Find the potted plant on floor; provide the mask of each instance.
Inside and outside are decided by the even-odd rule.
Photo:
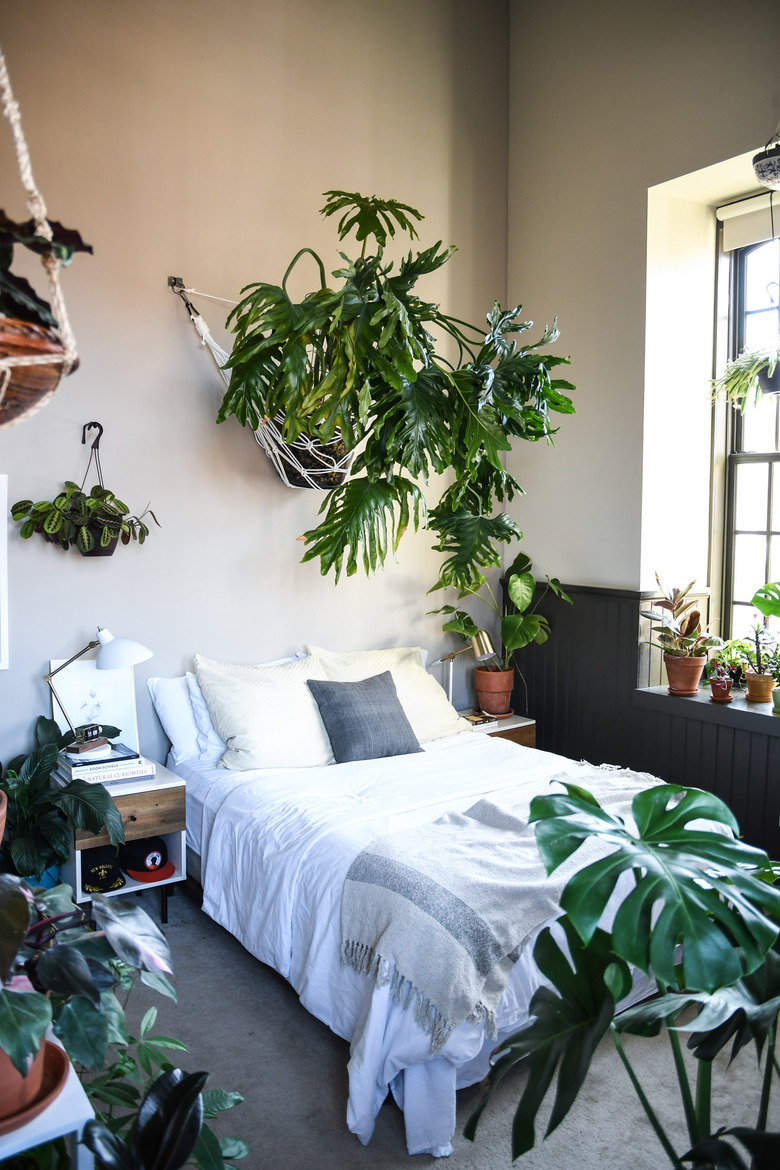
[[[669,686],[669,693],[678,696],[692,696],[698,694],[698,686],[706,663],[708,650],[720,648],[723,644],[722,639],[713,635],[708,635],[701,625],[701,615],[693,600],[687,600],[695,582],[691,581],[685,589],[673,588],[667,592],[656,573],[656,580],[664,598],[654,603],[659,610],[641,611],[641,616],[661,624],[650,628],[656,636],[656,642],[649,641],[663,651]]]
[[[548,591],[571,605],[571,598],[562,588],[558,579],[547,576],[545,588],[536,597],[537,583],[531,571],[532,561],[521,551],[506,572],[506,589],[513,607],[511,612],[500,606],[488,581],[483,577],[477,585],[460,590],[459,599],[474,597],[488,607],[499,619],[502,651],[476,667],[475,678],[478,707],[487,714],[508,715],[514,683],[513,653],[533,642],[540,645],[547,641],[551,630],[548,619],[537,611]],[[449,604],[433,612],[451,615],[443,627],[443,631],[457,633],[467,640],[478,636],[480,631],[470,614]]]
[[[88,783],[81,779],[73,780],[61,787],[53,787],[51,781],[60,751],[74,740],[70,730],[63,735],[55,721],[41,716],[36,723],[36,746],[30,754],[13,759],[5,772],[0,766],[0,788],[7,798],[6,826],[0,849],[0,868],[10,873],[40,882],[51,869],[56,876],[59,866],[68,859],[74,827],[98,833],[105,827],[114,845],[125,841],[121,817],[105,785]],[[120,734],[117,728],[105,728],[108,735]]]
[[[631,824],[607,813],[587,790],[569,778],[555,795],[535,797],[530,807],[538,848],[548,875],[587,841],[591,858],[564,886],[558,923],[541,931],[533,955],[545,981],[531,1000],[529,1022],[501,1045],[488,1078],[488,1095],[468,1123],[466,1134],[473,1139],[484,1106],[506,1074],[522,1060],[528,1073],[512,1129],[512,1157],[517,1158],[535,1146],[538,1111],[557,1074],[557,1093],[546,1134],[560,1125],[583,1087],[594,1053],[602,1040],[611,1037],[652,1128],[674,1170],[690,1165],[700,1170],[773,1170],[780,1158],[780,1133],[768,1131],[770,1091],[777,1072],[776,1043],[780,988],[780,871],[765,853],[738,839],[739,827],[727,806],[710,793],[658,783],[633,799]],[[623,1033],[653,1037],[664,1030],[670,1042],[688,1136],[685,1148],[676,1151],[668,1134],[668,1119],[653,1106],[648,1082],[640,1083],[622,1043]],[[752,1043],[764,1067],[753,1126],[728,1129],[728,1096],[725,1116],[713,1118],[713,1059],[730,1043],[733,1058]],[[658,989],[657,997],[621,1013],[617,1006],[632,989],[632,968],[654,974]],[[697,1069],[695,1086],[683,1060],[680,1037],[686,1031]],[[652,1150],[645,1161],[635,1149],[632,1164],[652,1165]],[[745,1147],[751,1162],[745,1161],[735,1147]],[[666,1100],[668,1075],[664,1072],[663,1094]]]
[[[386,257],[387,240],[399,231],[415,240],[421,212],[398,201],[336,190],[327,192],[322,215],[337,216],[339,241],[354,231],[362,250],[353,258],[342,253],[334,287],[329,286],[322,259],[308,247],[297,252],[280,284],[264,282],[249,285],[227,321],[236,336],[229,361],[230,383],[216,420],[222,422],[232,415],[259,433],[271,422],[288,444],[306,434],[326,444],[338,439],[348,451],[359,450],[343,483],[330,491],[322,505],[320,523],[305,533],[305,560],[319,559],[322,572],[355,574],[359,561],[368,573],[380,566],[408,527],[423,524],[436,533],[436,550],[447,554],[440,580],[459,589],[481,585],[483,569],[500,565],[499,542],[519,537],[517,526],[495,506],[522,490],[501,461],[513,439],[550,440],[555,432],[551,415],[573,413],[569,382],[554,377],[555,368],[568,359],[542,351],[559,337],[556,323],[531,344],[520,339],[532,324],[520,320],[521,305],[505,310],[496,301],[482,326],[469,325],[417,296],[417,282],[446,265],[454,250],[439,242],[394,264]],[[292,270],[304,259],[314,259],[320,285],[296,303],[286,288]],[[428,509],[418,482],[449,470],[454,473],[437,503]],[[450,344],[454,363],[440,352],[434,333]]]

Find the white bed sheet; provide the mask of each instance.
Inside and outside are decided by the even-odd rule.
[[[414,1022],[414,1013],[395,1007],[388,990],[340,963],[340,901],[347,870],[359,852],[380,836],[431,821],[449,810],[464,811],[482,795],[513,789],[527,799],[548,788],[550,778],[578,768],[573,760],[477,733],[467,732],[428,744],[422,754],[316,768],[233,772],[199,760],[186,760],[175,769],[187,780],[188,844],[201,858],[204,910],[259,959],[275,968],[297,991],[304,1006],[340,1036],[350,1041],[348,1126],[365,1143],[369,1142],[379,1110],[390,1088],[404,1111],[408,1152],[447,1156],[455,1126],[455,1090],[483,1079],[497,1041],[486,1036],[483,1025],[463,1023],[455,1029],[438,1057],[430,1056],[430,1038]],[[529,1000],[540,981],[528,945],[513,970],[498,1013],[499,1042],[526,1020]]]

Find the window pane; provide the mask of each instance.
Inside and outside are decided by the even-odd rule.
[[[780,253],[780,240],[774,239],[749,253],[746,258],[745,273],[745,306],[748,311],[758,309],[769,308],[778,304],[778,257]]]
[[[780,555],[780,464],[772,463],[773,489],[773,493],[771,527],[777,533],[779,538],[776,542],[778,552]]]
[[[766,542],[763,537],[751,535],[736,535],[735,542],[734,601],[749,603],[758,588],[766,582]]]
[[[763,310],[750,314],[746,317],[744,347],[749,350],[760,349],[774,349],[777,343],[778,333],[778,310],[774,308],[770,310]]]
[[[742,435],[741,450],[747,452],[771,452],[776,450],[776,418],[778,395],[763,395],[760,400],[755,406],[749,404],[742,417]]]
[[[768,472],[768,464],[740,463],[737,468],[737,483],[735,523],[736,530],[758,530],[765,531],[767,522]]]
[[[754,624],[752,608],[744,606],[736,605],[732,607],[731,638],[743,638],[747,637]]]

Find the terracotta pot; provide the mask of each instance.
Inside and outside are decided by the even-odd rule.
[[[666,668],[669,694],[680,696],[695,696],[698,692],[698,687],[706,661],[706,655],[696,656],[680,657],[664,654],[664,661]]]
[[[492,671],[482,668],[477,668],[475,672],[475,682],[477,694],[477,704],[479,708],[489,714],[496,715],[504,715],[509,713],[514,680],[514,670],[502,671]]]
[[[747,671],[745,675],[745,681],[747,690],[746,697],[746,701],[757,702],[772,702],[772,693],[775,686],[774,680],[772,676],[767,674],[758,674],[754,672]]]
[[[45,1042],[42,1042],[36,1057],[32,1062],[26,1077],[22,1077],[5,1052],[0,1049],[0,1121],[25,1111],[41,1091],[44,1071]]]
[[[55,392],[60,381],[64,367],[61,361],[52,361],[45,364],[13,367],[10,378],[0,402],[0,427],[12,425],[30,416],[43,406]],[[15,319],[0,318],[0,356],[41,356],[47,354],[58,356],[65,354],[63,345],[52,331],[42,326]],[[0,376],[0,393],[2,393],[2,376]]]
[[[721,703],[728,703],[732,701],[732,697],[730,693],[734,681],[730,679],[728,681],[720,682],[710,680],[710,683],[713,701]]]

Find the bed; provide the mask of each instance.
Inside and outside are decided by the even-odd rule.
[[[196,656],[196,670],[180,679],[149,680],[155,707],[172,745],[167,764],[186,780],[188,867],[204,888],[203,909],[261,961],[273,967],[295,988],[304,1007],[350,1043],[347,1125],[364,1144],[370,1141],[377,1113],[390,1091],[404,1112],[408,1152],[446,1156],[452,1152],[456,1090],[483,1079],[493,1050],[527,1018],[529,999],[541,980],[531,958],[534,933],[555,914],[558,885],[546,880],[528,829],[524,843],[526,872],[536,891],[520,932],[523,942],[512,953],[493,1018],[458,1018],[439,1045],[392,981],[363,973],[345,961],[341,903],[361,861],[389,843],[395,846],[473,822],[462,817],[478,808],[510,808],[521,829],[531,798],[559,777],[598,782],[602,801],[624,814],[633,794],[655,779],[621,770],[591,769],[569,759],[473,731],[450,706],[440,685],[426,672],[420,648],[334,654],[311,646],[305,654],[276,663],[245,667]],[[309,699],[324,685],[325,696],[347,704],[347,734],[344,717]],[[388,705],[371,680],[389,676],[397,703]],[[367,726],[369,743],[359,743],[356,759],[347,757]],[[398,740],[399,707],[406,725]],[[349,708],[355,695],[359,701],[357,713]],[[374,688],[366,706],[366,682]]]

